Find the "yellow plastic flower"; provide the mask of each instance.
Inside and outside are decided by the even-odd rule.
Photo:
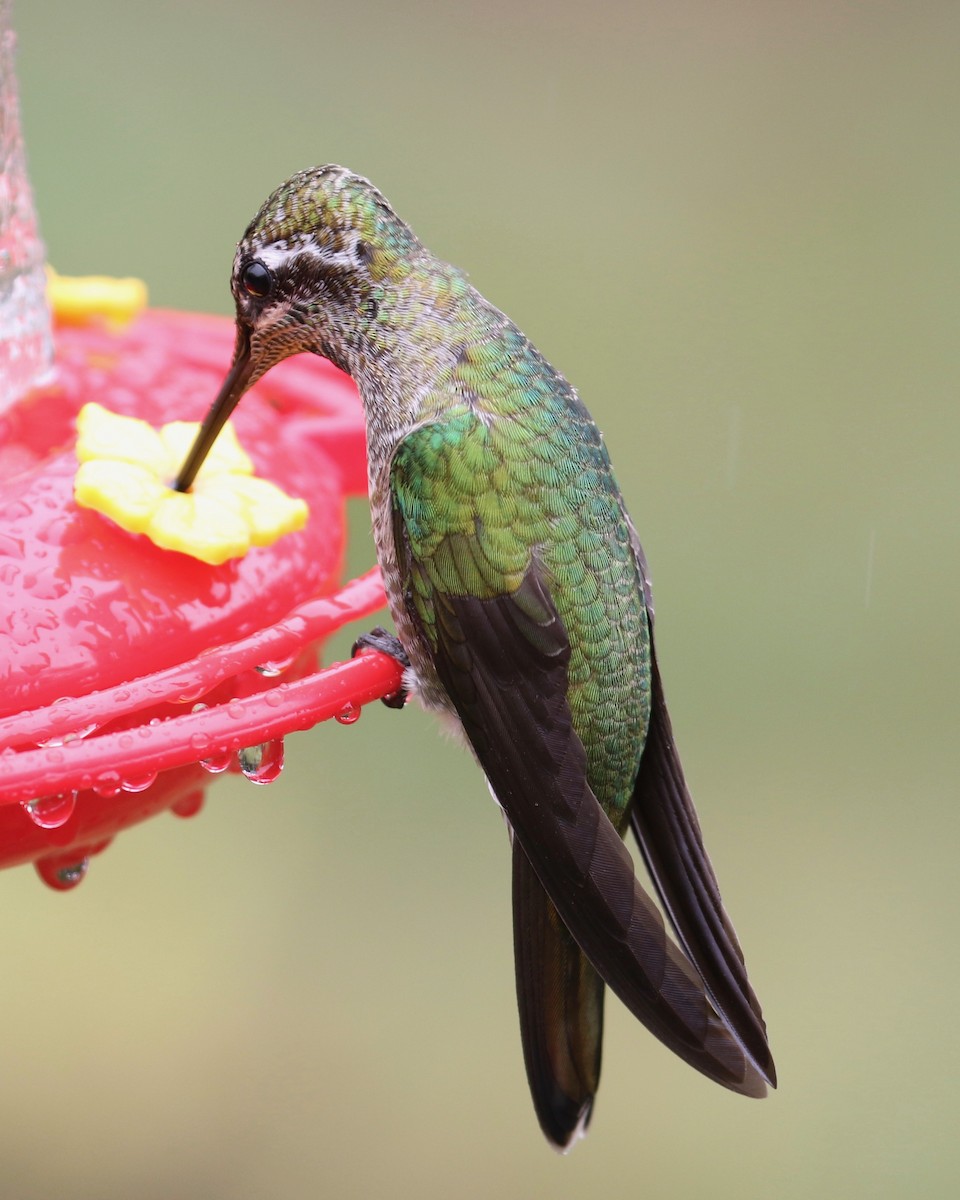
[[[200,427],[195,423],[173,422],[156,430],[143,420],[116,415],[96,403],[87,403],[78,414],[77,456],[80,463],[73,490],[77,504],[100,512],[129,532],[146,534],[157,546],[182,552],[215,566],[246,553],[252,545],[268,546],[284,534],[303,528],[309,514],[306,502],[290,498],[274,484],[254,476],[252,462],[240,446],[230,422],[223,428],[188,494],[175,491],[171,484]]]
[[[99,276],[80,277],[62,276],[47,266],[47,299],[58,323],[66,325],[83,325],[96,318],[102,318],[110,328],[121,329],[132,321],[147,305],[147,285],[138,278],[118,278]]]

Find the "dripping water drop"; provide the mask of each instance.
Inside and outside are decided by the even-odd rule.
[[[233,759],[232,752],[224,748],[218,748],[214,752],[199,760],[202,768],[211,774],[218,774],[228,769]]]
[[[238,762],[243,775],[252,782],[263,785],[273,782],[281,773],[283,766],[284,747],[282,738],[277,738],[270,741],[241,749],[238,753]]]
[[[174,802],[171,806],[171,812],[179,818],[189,818],[195,816],[202,808],[204,801],[204,792],[199,788]]]
[[[337,722],[343,725],[352,725],[360,718],[362,710],[360,706],[352,702],[348,702],[335,716]]]
[[[22,802],[22,807],[34,824],[43,829],[59,829],[70,819],[75,810],[78,792],[68,791],[35,799],[27,802]]]
[[[124,778],[121,782],[121,788],[124,792],[135,793],[144,791],[152,785],[156,781],[157,775],[157,771],[139,776],[135,776]]]
[[[89,857],[85,856],[76,861],[66,863],[62,860],[39,860],[35,865],[38,874],[44,883],[55,890],[65,891],[74,888],[82,881],[86,874],[89,866]]]

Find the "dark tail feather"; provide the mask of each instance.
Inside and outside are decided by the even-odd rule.
[[[545,1135],[559,1150],[566,1150],[587,1129],[600,1074],[604,984],[565,927],[518,842],[513,843],[513,897],[516,982],[522,1044],[528,1080],[538,1120]]]
[[[652,704],[650,725],[641,761],[630,814],[632,827],[663,905],[685,951],[700,974],[712,1002],[753,1063],[770,1085],[776,1087],[776,1074],[760,1006],[748,980],[743,955],[733,927],[724,908],[712,866],[704,848],[697,815],[688,791],[675,744],[652,643]]]

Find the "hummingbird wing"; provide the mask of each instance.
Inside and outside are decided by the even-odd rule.
[[[462,506],[476,480],[468,465],[450,460],[461,432],[444,439],[432,426],[423,426],[405,438],[395,452],[391,472],[394,543],[409,617],[430,649],[435,669],[522,849],[564,924],[600,975],[649,1030],[689,1064],[722,1085],[752,1097],[765,1094],[765,1084],[709,1000],[699,975],[666,933],[660,912],[636,881],[630,854],[589,786],[584,746],[575,729],[567,694],[571,646],[536,554],[529,552],[526,568],[508,575],[485,555],[481,540],[464,527]],[[450,500],[451,470],[460,469],[465,482],[457,503]],[[483,582],[482,596],[464,586],[466,579]]]
[[[631,527],[634,550],[644,581],[651,636],[651,712],[647,736],[630,807],[630,822],[657,893],[683,948],[701,976],[711,1000],[765,1079],[776,1087],[776,1072],[759,1003],[747,977],[744,957],[734,929],[722,902],[717,880],[703,843],[698,817],[688,789],[676,747],[655,652],[653,605],[646,560],[635,532]]]
[[[716,877],[703,844],[698,818],[688,790],[673,735],[652,643],[652,702],[650,723],[630,810],[631,825],[660,898],[683,948],[697,969],[714,1004],[764,1077],[775,1087],[776,1076],[760,1005],[748,980],[742,950],[721,899]]]
[[[557,1148],[566,1149],[587,1129],[600,1076],[603,1019],[604,983],[570,934],[547,895],[517,838],[513,842],[513,905],[515,968],[518,1008],[525,1067],[537,1117],[545,1135]]]

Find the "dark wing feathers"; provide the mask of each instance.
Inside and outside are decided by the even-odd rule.
[[[699,823],[685,780],[674,740],[657,663],[651,643],[652,673],[651,719],[630,810],[630,820],[648,870],[679,939],[702,978],[715,1007],[721,1013],[760,1072],[775,1087],[776,1077],[760,1007],[748,980],[743,957],[736,934],[723,907],[717,881],[702,841]]]
[[[659,911],[638,885],[628,851],[587,784],[585,751],[574,729],[566,696],[569,647],[566,632],[534,560],[517,592],[487,600],[435,591],[436,620],[432,629],[436,670],[455,707],[476,754],[524,852],[569,931],[600,974],[635,1015],[675,1053],[716,1082],[749,1096],[764,1095],[764,1083],[711,1005],[698,974],[666,934]],[[412,558],[406,566],[418,570]]]

